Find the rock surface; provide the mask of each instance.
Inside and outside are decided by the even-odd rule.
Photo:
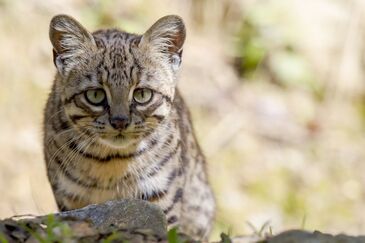
[[[101,204],[88,206],[81,209],[58,213],[53,215],[26,217],[15,217],[8,219],[0,220],[0,242],[25,242],[29,243],[36,242],[150,242],[193,242],[186,236],[179,234],[175,231],[171,231],[167,232],[166,218],[160,208],[146,201],[126,199],[126,200],[111,201]],[[220,242],[229,243],[229,242],[238,243],[365,243],[365,236],[332,235],[323,233],[317,231],[312,233],[300,230],[290,230],[275,236],[261,237],[256,235],[243,237],[230,237],[222,233]]]
[[[165,216],[161,209],[153,204],[140,200],[124,199],[126,200],[111,201],[97,205],[90,205],[80,209],[43,216],[17,216],[4,220],[0,220],[0,242],[25,242],[29,243],[36,242],[135,242],[167,242],[167,225]]]
[[[365,236],[350,236],[342,234],[338,235],[334,235],[322,233],[318,231],[311,233],[306,231],[296,230],[291,230],[282,233],[267,240],[262,242],[269,243],[365,243]]]
[[[232,238],[232,243],[365,243],[365,236],[350,236],[342,234],[336,235],[327,234],[319,232],[320,231],[311,232],[300,230],[290,230],[279,234],[275,236],[269,236],[265,239],[261,239],[257,236],[252,236],[236,237]]]
[[[131,229],[149,229],[158,235],[162,235],[166,234],[167,226],[165,215],[159,207],[146,201],[131,199],[125,199],[123,200],[111,201],[98,205],[90,205],[81,209],[74,210],[60,213],[55,216],[64,217],[72,217],[81,220],[90,220],[93,226],[94,226],[99,230],[104,231],[108,230],[111,226],[118,228]]]

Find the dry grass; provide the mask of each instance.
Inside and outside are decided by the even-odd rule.
[[[184,53],[184,65],[180,87],[191,107],[198,135],[209,160],[211,179],[219,205],[216,232],[232,229],[233,233],[247,233],[252,232],[247,222],[260,229],[268,220],[274,233],[287,228],[316,229],[333,232],[362,233],[365,229],[365,163],[365,140],[364,37],[364,5],[361,0],[346,1],[314,0],[305,1],[295,0],[270,1],[234,0],[219,1],[215,0],[165,1],[92,1],[71,0],[63,1],[20,1],[0,0],[0,218],[25,213],[41,214],[53,212],[56,208],[46,176],[42,155],[41,137],[42,131],[42,112],[54,72],[51,56],[51,46],[48,40],[48,24],[52,16],[58,13],[67,13],[75,16],[92,29],[102,26],[118,25],[127,30],[141,32],[163,14],[176,13],[182,15],[188,24],[188,37]],[[292,43],[311,71],[310,83],[290,83],[292,63],[282,62],[276,56],[269,60],[289,77],[289,83],[277,84],[260,73],[265,64],[259,65],[255,75],[240,79],[232,68],[230,57],[236,55],[234,34],[238,29],[242,20],[253,15],[264,26],[267,46],[275,54],[278,44],[283,40]],[[312,85],[320,88],[313,91]]]

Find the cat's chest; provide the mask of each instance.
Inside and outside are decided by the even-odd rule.
[[[167,165],[162,168],[158,167],[159,160],[155,160],[151,154],[146,154],[137,158],[131,158],[127,160],[123,159],[115,159],[109,163],[97,164],[90,159],[85,158],[77,161],[77,165],[73,167],[71,173],[73,178],[61,174],[59,178],[60,187],[70,194],[77,195],[87,204],[96,203],[101,203],[112,199],[129,198],[143,198],[147,195],[152,195],[157,192],[164,191],[168,186],[170,182],[171,172],[174,166]],[[171,158],[171,164],[176,164],[179,157]]]
[[[181,143],[176,134],[171,133],[169,134],[160,134],[141,141],[138,145],[128,149],[109,151],[102,147],[96,145],[87,146],[87,141],[78,140],[76,144],[71,144],[63,149],[63,153],[57,156],[58,163],[49,163],[58,168],[56,173],[52,174],[53,169],[50,174],[51,180],[55,174],[57,178],[57,187],[61,195],[68,195],[72,198],[76,198],[78,202],[82,202],[81,206],[96,203],[101,203],[109,200],[123,198],[148,198],[165,193],[168,189],[173,187],[174,180],[176,181],[177,170],[180,166],[181,151]],[[57,144],[67,144],[68,138],[55,144],[55,149],[50,149],[51,156],[53,151],[58,149]]]

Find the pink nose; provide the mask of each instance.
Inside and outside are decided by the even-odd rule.
[[[129,124],[129,118],[126,116],[115,116],[110,118],[110,122],[111,126],[115,129],[121,130],[127,128]]]

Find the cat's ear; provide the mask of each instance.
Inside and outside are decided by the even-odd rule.
[[[58,70],[60,74],[65,76],[76,65],[82,65],[87,62],[90,57],[91,53],[97,49],[95,41],[91,33],[90,33],[77,21],[71,17],[66,15],[58,15],[53,17],[50,24],[49,34],[50,40],[53,46],[53,55],[54,63]]]
[[[173,15],[168,15],[160,19],[149,28],[142,37],[140,44],[140,46],[156,53],[168,54],[171,63],[174,70],[177,70],[180,65],[181,61],[182,50],[186,35],[186,31],[185,26],[183,20],[179,16]]]

